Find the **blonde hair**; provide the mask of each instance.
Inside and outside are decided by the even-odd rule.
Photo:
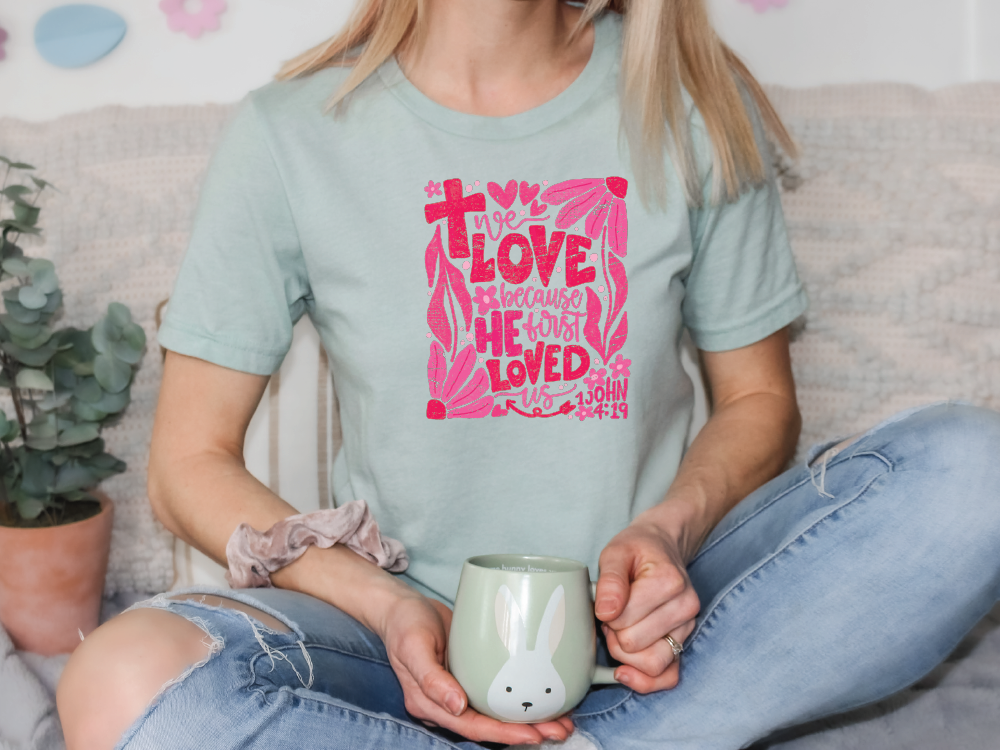
[[[703,0],[587,0],[573,37],[606,8],[624,15],[621,73],[622,95],[622,129],[629,147],[631,162],[643,200],[661,205],[665,203],[666,179],[664,153],[671,155],[689,204],[701,206],[703,190],[695,161],[691,128],[682,92],[688,92],[702,119],[712,147],[712,202],[736,199],[747,184],[758,184],[768,172],[755,137],[753,121],[743,97],[744,92],[757,108],[766,131],[790,157],[796,154],[795,145],[759,83],[712,29]],[[330,101],[331,108],[339,104],[403,44],[420,43],[425,19],[424,0],[358,0],[346,26],[334,37],[284,64],[278,74],[279,80],[303,76],[327,67],[351,65],[353,69]]]

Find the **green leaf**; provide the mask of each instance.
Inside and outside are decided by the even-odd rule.
[[[63,296],[61,290],[57,289],[55,291],[47,294],[47,300],[46,304],[41,311],[44,314],[50,314],[56,312],[62,304]]]
[[[78,380],[72,370],[67,368],[58,367],[54,369],[54,375],[53,379],[57,390],[63,390],[72,391],[76,386]]]
[[[34,369],[23,369],[16,375],[16,383],[18,387],[26,389],[40,390],[49,391],[54,390],[54,385],[49,377],[45,373],[40,370]]]
[[[92,459],[101,455],[108,455],[103,453],[105,446],[104,440],[100,438],[89,443],[66,448],[65,451],[69,456],[81,458]]]
[[[29,206],[15,200],[13,208],[14,217],[17,221],[30,226],[36,226],[40,212],[40,207]]]
[[[87,422],[75,425],[61,432],[58,437],[58,444],[61,446],[71,446],[89,442],[97,438],[100,433],[100,425],[92,422]]]
[[[28,425],[28,432],[30,437],[36,437],[40,438],[57,436],[57,423],[55,415],[37,415]]]
[[[61,496],[65,498],[67,501],[74,502],[85,500],[96,500],[93,496],[86,492],[82,491],[70,491],[72,492],[61,493]]]
[[[96,409],[111,414],[119,412],[125,408],[130,401],[130,388],[126,388],[118,393],[104,393],[101,399],[91,405]]]
[[[130,365],[135,365],[142,359],[142,349],[135,349],[124,341],[118,341],[113,344],[111,352],[115,357]]]
[[[92,377],[88,377],[80,380],[77,384],[72,395],[85,402],[93,404],[101,399],[103,392],[99,384],[96,379]]]
[[[15,337],[29,340],[36,336],[42,330],[43,326],[38,323],[33,323],[27,324],[21,322],[9,314],[2,314],[0,317],[0,323]]]
[[[83,462],[100,473],[101,478],[105,478],[114,474],[123,472],[128,467],[124,462],[107,453],[101,453]]]
[[[51,261],[44,259],[32,259],[26,264],[32,280],[32,285],[47,294],[54,292],[58,287],[58,281],[54,265]]]
[[[110,352],[113,344],[118,338],[109,319],[106,317],[101,319],[95,324],[91,330],[91,342],[95,351],[102,354]]]
[[[25,349],[37,349],[50,341],[53,332],[52,329],[46,326],[37,326],[37,331],[32,337],[22,337],[11,331],[13,335],[11,339],[12,343]],[[57,348],[56,343],[54,341],[52,345],[53,353]]]
[[[100,410],[93,405],[75,398],[73,405],[73,412],[81,419],[87,421],[97,422],[102,420],[108,416],[108,412]]]
[[[116,302],[111,302],[108,307],[107,317],[118,328],[123,329],[133,322],[129,309],[123,304]]]
[[[12,275],[17,276],[25,277],[29,276],[28,265],[23,259],[17,258],[9,258],[3,261],[2,266],[3,270]]]
[[[45,306],[47,302],[47,294],[33,285],[25,285],[18,288],[18,302],[26,308],[33,310],[39,310]]]
[[[41,501],[35,498],[22,498],[17,501],[18,511],[21,517],[26,520],[32,520],[38,517],[43,511],[45,506]]]
[[[14,422],[9,422],[7,430],[0,438],[1,439],[7,442],[13,441],[19,437],[21,433],[20,426],[15,420]]]
[[[46,459],[45,454],[29,451],[22,465],[23,474],[21,484],[21,489],[24,493],[38,497],[44,497],[48,495],[56,474],[56,470]]]
[[[10,316],[22,324],[30,324],[37,323],[41,317],[41,311],[28,309],[22,305],[15,299],[8,298],[6,291],[4,294],[5,302],[5,306]],[[9,290],[13,292],[16,298],[17,290]]]
[[[125,389],[130,384],[132,373],[131,366],[111,354],[102,354],[97,355],[94,361],[94,375],[102,388],[110,393],[118,393]]]
[[[69,462],[58,470],[52,489],[53,494],[62,494],[79,491],[96,485],[100,478],[97,474],[88,467],[82,466],[75,462]]]
[[[26,186],[22,185],[12,185],[5,188],[1,191],[3,196],[4,195],[12,200],[17,199],[26,194],[30,194],[32,190]]]
[[[27,349],[20,346],[13,342],[1,342],[0,347],[7,353],[16,358],[19,362],[32,368],[37,368],[42,367],[50,361],[57,350],[53,341],[35,349]],[[54,387],[49,379],[49,386],[46,390],[52,390]],[[20,385],[20,372],[18,378],[18,385]]]
[[[72,397],[72,392],[63,391],[61,392],[49,392],[42,400],[38,402],[38,408],[46,413],[60,408],[68,402]]]
[[[33,170],[36,168],[34,166],[24,163],[18,162],[14,162],[4,157],[0,157],[0,160],[7,164],[10,168],[14,169],[29,170]]]
[[[38,451],[49,451],[54,449],[58,446],[57,437],[54,435],[49,437],[33,437],[29,436],[25,441],[25,443],[28,447]]]
[[[4,220],[0,221],[0,229],[5,229],[9,228],[24,234],[35,235],[40,235],[40,230],[36,228],[18,221],[9,219]]]
[[[51,187],[55,190],[55,186],[51,183],[43,179],[31,175],[30,178],[34,184],[35,184],[39,191],[43,190],[46,187]]]
[[[0,434],[5,433],[10,423],[5,413],[0,409]]]

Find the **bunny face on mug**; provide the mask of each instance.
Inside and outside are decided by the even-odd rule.
[[[549,556],[514,554],[490,554],[470,558],[463,564],[448,641],[448,667],[466,693],[470,706],[482,714],[506,722],[535,723],[557,718],[581,702],[592,685],[614,683],[614,669],[596,665],[596,636],[592,587],[588,567],[579,561]]]
[[[562,638],[566,621],[565,589],[560,584],[552,594],[545,609],[534,644],[534,648],[529,651],[527,626],[513,594],[506,585],[501,585],[496,595],[495,616],[497,631],[509,653],[509,658],[491,683],[487,696],[488,707],[494,712],[508,721],[527,722],[541,720],[561,713],[566,697],[566,688],[551,660]]]

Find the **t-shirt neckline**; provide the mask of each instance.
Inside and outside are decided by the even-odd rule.
[[[430,99],[409,82],[393,55],[379,67],[378,74],[386,88],[410,111],[433,126],[459,136],[489,140],[502,140],[524,137],[545,129],[563,119],[583,105],[593,94],[598,85],[613,67],[617,59],[618,48],[614,14],[605,13],[594,19],[594,43],[591,55],[583,70],[569,86],[549,101],[524,112],[505,117],[493,117],[469,114],[450,109]]]

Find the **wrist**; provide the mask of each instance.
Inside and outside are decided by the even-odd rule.
[[[716,521],[711,516],[707,500],[699,492],[687,492],[683,493],[671,491],[662,502],[638,515],[630,525],[649,529],[654,533],[671,541],[678,549],[685,564],[691,560],[714,526]]]
[[[377,635],[381,635],[386,613],[400,597],[413,590],[379,566],[364,559],[343,545],[338,544],[329,548],[310,547],[298,560],[272,574],[271,579],[275,586],[302,592],[322,600],[348,614]]]

